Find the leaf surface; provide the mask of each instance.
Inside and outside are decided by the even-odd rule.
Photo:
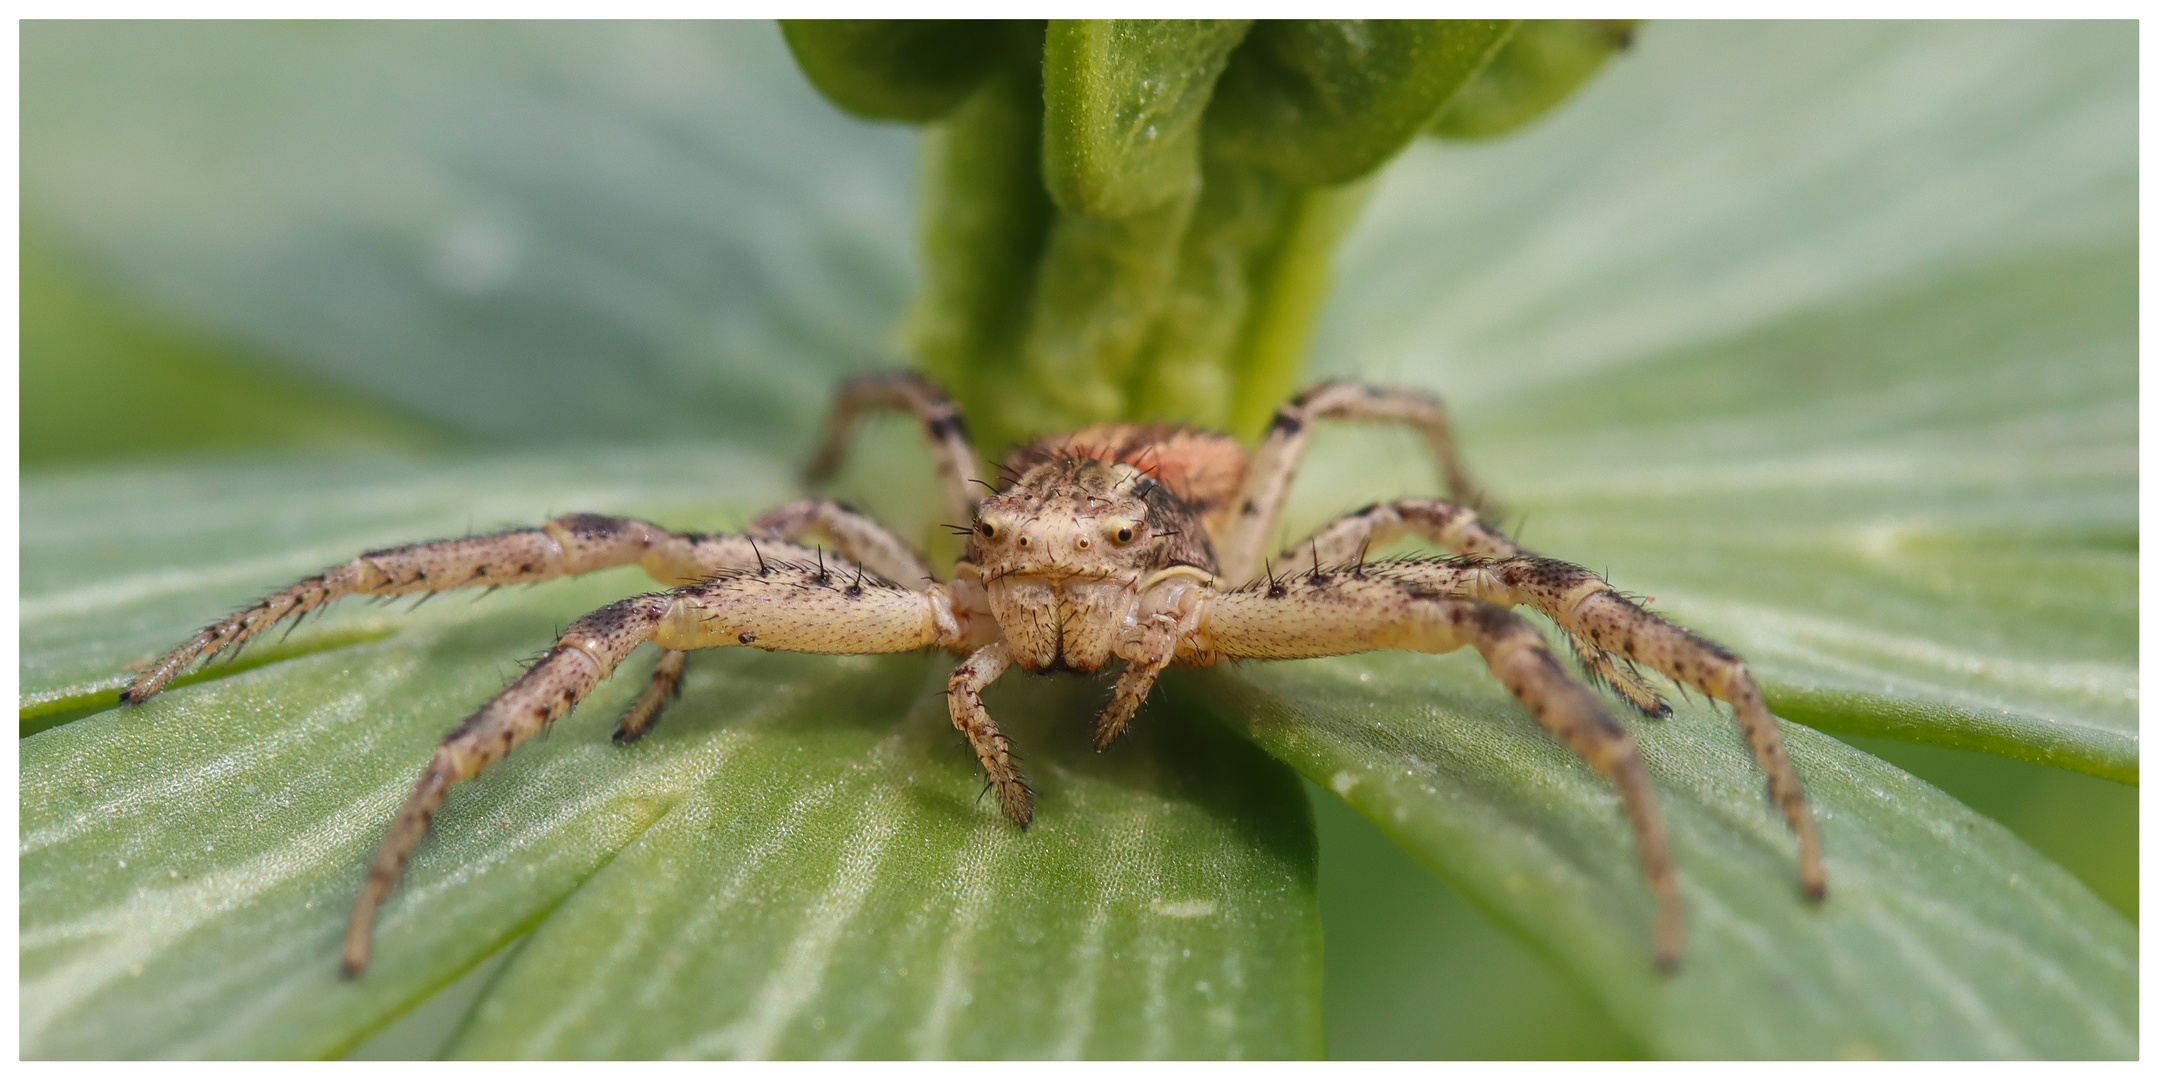
[[[1020,833],[981,800],[973,761],[944,714],[946,664],[933,656],[818,658],[731,651],[698,653],[683,695],[648,739],[629,749],[608,744],[603,727],[636,694],[650,661],[634,660],[558,729],[453,794],[378,926],[376,964],[358,981],[337,976],[337,943],[368,856],[436,740],[578,613],[651,584],[620,569],[485,600],[450,594],[409,615],[348,603],[292,636],[293,658],[173,690],[141,707],[96,712],[23,741],[23,1031],[25,1056],[307,1056],[339,1053],[529,931],[474,1010],[454,1050],[481,1056],[1064,1056],[1297,1057],[1319,1052],[1315,859],[1309,810],[1293,774],[1210,723],[1166,715],[1131,746],[1097,757],[1085,740],[1102,687],[1078,680],[1016,680],[990,696],[1041,795],[1036,828]],[[679,453],[641,470],[626,460],[291,466],[199,475],[186,501],[140,500],[173,474],[111,474],[26,492],[28,606],[42,631],[25,645],[25,688],[63,702],[111,702],[99,675],[167,647],[203,618],[333,552],[454,530],[466,511],[537,517],[565,491],[582,505],[684,521],[687,504],[742,505],[776,487],[771,465],[736,452]],[[293,527],[240,532],[273,499]],[[71,541],[104,505],[104,552]],[[113,565],[161,565],[157,573],[101,573]],[[365,511],[401,503],[388,523]]]
[[[1317,350],[1322,370],[1411,379],[1450,395],[1472,465],[1506,506],[1502,521],[1538,551],[1585,564],[1747,657],[1785,720],[2001,754],[2132,782],[2137,778],[2134,153],[2125,35],[2097,28],[1809,28],[1749,57],[1725,28],[1652,25],[1591,93],[1520,139],[1473,149],[1416,146],[1378,185],[1370,214],[1343,254],[1342,283]],[[1790,841],[1764,805],[1761,780],[1725,723],[1694,708],[1665,723],[1632,721],[1670,811],[1693,918],[1687,970],[1667,986],[1643,981],[1647,908],[1620,916],[1616,896],[1646,902],[1614,804],[1585,768],[1525,773],[1511,735],[1453,726],[1472,708],[1450,686],[1505,707],[1474,662],[1401,658],[1250,671],[1196,691],[1321,785],[1330,787],[1584,983],[1626,1031],[1659,1054],[1690,1056],[2132,1056],[2134,928],[2001,831],[1920,784],[1787,721],[1797,766],[1824,811],[1832,897],[1817,913],[1797,899]],[[1380,433],[1333,436],[1304,474],[1289,536],[1369,499],[1433,490],[1409,438]],[[1570,908],[1567,864],[1594,846],[1612,875]],[[1599,801],[1545,821],[1559,785],[1578,782]],[[1508,708],[1506,724],[1558,764],[1565,756]],[[1858,102],[1892,97],[1902,110],[1859,123]],[[1732,96],[1705,102],[1697,87],[1723,78]],[[1508,775],[1506,797],[1473,794]]]
[[[1222,76],[1207,125],[1223,154],[1270,169],[1301,185],[1341,184],[1363,177],[1390,159],[1441,111],[1490,60],[1516,27],[1513,20],[1304,20],[1268,20],[1257,25]]]
[[[1178,684],[1177,704],[1212,711],[1341,797],[1582,981],[1619,1024],[1657,1056],[1695,1058],[1884,1057],[2119,1057],[2135,1055],[2136,930],[2086,888],[1998,825],[1892,766],[1797,725],[1785,732],[1819,815],[1829,862],[1830,897],[1817,906],[1799,896],[1793,845],[1740,736],[1722,716],[1691,706],[1665,721],[1632,725],[1667,821],[1688,912],[1684,967],[1667,979],[1649,964],[1654,912],[1614,790],[1539,729],[1472,655],[1435,658],[1374,654],[1213,672]]]
[[[1322,369],[1407,378],[1446,393],[1461,413],[1465,452],[1529,547],[1587,565],[1750,659],[1784,715],[1829,728],[1999,753],[2133,782],[2137,775],[2135,306],[2132,105],[2122,35],[2099,27],[1806,28],[1744,78],[1717,60],[1727,29],[1652,25],[1591,93],[1519,139],[1471,149],[1417,145],[1383,180],[1366,223],[1344,252],[1341,288],[1317,349]],[[1406,439],[1343,440],[1302,479],[1298,530],[1378,496],[1432,490]],[[1854,103],[1896,93],[1907,104],[1894,116],[1857,123]],[[1731,100],[1698,101],[1697,78],[1729,79]],[[1832,68],[1838,90],[1826,100],[1809,91]],[[1954,80],[1910,87],[1914,71]]]
[[[852,113],[866,118],[925,122],[944,116],[972,90],[1008,45],[1003,28],[994,22],[970,20],[783,20],[781,24],[789,49],[805,74],[825,96]]]
[[[1191,195],[1200,182],[1201,120],[1224,64],[1250,28],[1250,20],[1052,20],[1047,30],[1042,69],[1044,105],[1043,181],[1062,209],[1098,217],[1124,218]]]
[[[1470,462],[1532,548],[1586,564],[1748,657],[1786,719],[2136,778],[2135,44],[2120,26],[2012,24],[1733,26],[1651,23],[1586,91],[1518,138],[1476,146],[1417,143],[1381,179],[1345,247],[1310,373],[1422,384],[1452,400]],[[101,68],[74,27],[25,31],[25,212],[57,220],[165,303],[344,384],[478,437],[544,441],[720,434],[761,454],[551,454],[509,486],[495,463],[341,465],[395,480],[378,491],[328,472],[294,490],[242,472],[189,469],[37,480],[24,501],[24,690],[51,721],[96,709],[116,670],[254,591],[371,546],[577,509],[638,509],[676,525],[721,528],[789,494],[773,462],[806,443],[833,374],[875,362],[906,293],[905,137],[835,121],[765,39],[623,31],[604,50],[557,31],[414,50],[398,29],[325,33],[261,77],[370,88],[305,101],[389,101],[450,56],[457,106],[333,124],[210,125],[234,89],[214,79],[193,99],[157,81],[246,52],[198,35],[187,50],[152,35]],[[1462,659],[1382,656],[1174,681],[1141,722],[1166,728],[1203,707],[1328,787],[1346,771],[1351,802],[1585,986],[1641,1044],[1669,1054],[2133,1056],[2134,928],[1997,829],[1919,783],[1789,723],[1799,767],[1825,810],[1833,896],[1816,912],[1796,899],[1789,847],[1735,734],[1698,709],[1663,724],[1632,721],[1671,813],[1694,924],[1687,970],[1670,984],[1646,982],[1646,900],[1611,796]],[[226,702],[118,758],[54,738],[115,717],[77,718],[25,743],[24,785],[75,760],[183,761],[199,728],[229,755],[326,710],[337,682],[289,695],[268,680],[345,672],[345,655],[451,662],[446,695],[391,709],[410,762],[356,780],[307,898],[341,909],[388,806],[440,730],[510,673],[502,664],[593,603],[643,586],[555,585],[543,615],[496,597],[465,630],[454,598],[402,617],[358,610],[293,635],[284,662],[178,692]],[[505,968],[552,977],[606,917],[577,898],[617,888],[615,866],[664,863],[668,831],[723,804],[678,802],[678,773],[619,786],[545,873],[564,902]],[[100,866],[135,828],[172,847],[198,838],[125,819],[68,860],[24,855],[24,981],[74,1004],[24,1027],[26,1050],[95,1024],[129,1030],[126,964],[90,990],[57,950],[102,933],[33,889],[79,874],[113,904],[149,883]],[[1292,507],[1297,530],[1376,498],[1430,493],[1433,479],[1408,438],[1323,430]],[[888,723],[834,721],[836,709],[772,703],[753,730],[810,729],[859,762],[914,719],[923,673],[894,660],[816,670],[889,707]],[[543,1032],[481,1009],[464,1049],[685,1046],[665,1024]],[[486,940],[364,1009],[333,1049],[478,960],[538,911],[529,897],[470,924]],[[583,715],[508,766],[604,780],[610,751]],[[101,116],[181,116],[225,157],[120,138],[144,124],[54,125],[56,100]],[[797,1000],[870,1054],[888,1022],[793,984]],[[907,512],[905,455],[881,455],[854,482],[880,512]],[[386,144],[434,180],[385,195],[356,181]],[[295,129],[333,133],[323,177],[280,148]],[[771,957],[804,936],[760,922],[727,947]],[[649,50],[741,64],[725,84],[697,65],[617,64]],[[486,242],[520,237],[519,272],[487,278]],[[664,897],[633,923],[663,938],[686,925]],[[194,953],[208,973],[254,946],[226,924],[228,947]],[[112,511],[201,501],[192,522]],[[525,988],[526,1016],[567,1016],[545,987]],[[813,1052],[801,1027],[765,1026],[769,1046]],[[815,896],[841,864],[830,850],[801,883]],[[689,738],[689,698],[655,738]],[[937,791],[966,794],[957,748]],[[339,910],[302,929],[332,948]],[[50,785],[38,797],[72,807],[88,796]],[[859,835],[834,800],[827,835]],[[214,769],[151,791],[198,791]],[[786,155],[747,151],[780,129]],[[632,941],[614,974],[654,954]],[[592,763],[543,765],[576,746]]]
[[[1596,72],[1615,52],[1629,44],[1638,20],[1522,20],[1506,43],[1437,116],[1428,133],[1443,138],[1486,138],[1505,133],[1546,113]]]

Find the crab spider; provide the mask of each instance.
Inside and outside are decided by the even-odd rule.
[[[1225,436],[1176,426],[1104,425],[1037,442],[1011,455],[1002,488],[982,482],[960,413],[942,390],[918,374],[890,373],[855,378],[842,387],[809,479],[832,472],[863,412],[912,411],[928,437],[948,511],[967,525],[965,550],[949,581],[937,581],[924,558],[872,520],[831,500],[811,499],[768,512],[739,535],[680,534],[637,519],[576,513],[530,529],[367,552],[209,625],[139,675],[122,698],[143,702],[188,668],[344,595],[386,596],[538,581],[636,562],[669,589],[609,604],[577,620],[535,664],[444,738],[391,824],[353,907],[342,959],[348,975],[369,965],[374,919],[447,793],[571,710],[639,646],[652,641],[663,651],[648,686],[621,718],[613,737],[623,743],[644,736],[680,683],[687,651],[721,645],[848,655],[942,648],[961,660],[950,678],[949,709],[1013,824],[1032,821],[1032,794],[980,692],[1010,668],[1088,673],[1124,661],[1093,737],[1100,749],[1116,742],[1166,667],[1402,649],[1436,653],[1471,647],[1539,722],[1617,788],[1657,910],[1653,955],[1668,971],[1682,952],[1682,905],[1659,808],[1629,734],[1515,608],[1539,611],[1566,633],[1591,675],[1650,716],[1670,708],[1636,672],[1640,665],[1730,705],[1799,844],[1801,890],[1813,898],[1825,894],[1825,867],[1813,817],[1774,720],[1740,658],[1638,606],[1585,568],[1531,554],[1478,517],[1481,497],[1462,469],[1442,404],[1425,393],[1342,382],[1317,386],[1281,406],[1256,453]],[[1265,561],[1261,557],[1316,419],[1387,421],[1414,426],[1427,441],[1452,499],[1399,499],[1348,514]],[[1451,551],[1454,557],[1367,561],[1364,554],[1408,533]]]

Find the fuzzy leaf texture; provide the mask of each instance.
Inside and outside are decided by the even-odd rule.
[[[1515,140],[1410,145],[1347,234],[1306,379],[1349,374],[1446,392],[1470,461],[1537,551],[1582,562],[1748,657],[1768,688],[1823,817],[1832,896],[1816,909],[1797,898],[1790,845],[1729,722],[1694,704],[1633,728],[1668,812],[1690,919],[1686,968],[1666,981],[1648,966],[1648,903],[1612,793],[1538,730],[1469,657],[1371,656],[1182,673],[1139,715],[1136,741],[1097,758],[1079,743],[1104,687],[1067,678],[998,688],[1044,802],[1028,834],[998,822],[940,708],[937,659],[694,655],[688,691],[645,745],[612,747],[604,730],[650,661],[636,658],[582,710],[452,797],[382,925],[377,969],[355,984],[334,977],[336,941],[365,857],[434,741],[577,613],[648,586],[632,571],[403,611],[353,604],[137,710],[110,708],[125,669],[248,597],[372,546],[527,522],[564,510],[634,511],[683,528],[726,528],[787,497],[832,380],[893,360],[884,339],[914,287],[906,195],[913,136],[841,119],[803,83],[772,29],[32,26],[24,34],[24,210],[43,236],[308,393],[355,408],[338,430],[465,442],[427,455],[94,467],[26,475],[22,511],[22,1035],[24,1056],[337,1054],[475,970],[439,1048],[479,1056],[1297,1056],[1320,1052],[1312,828],[1290,768],[1351,804],[1581,987],[1643,1051],[1666,1056],[2135,1057],[2136,928],[2058,866],[1936,789],[1812,729],[1883,734],[2135,780],[2135,56],[2132,31],[2104,25],[1650,26],[1593,84]],[[1324,430],[1293,502],[1291,530],[1434,482],[1405,435]],[[936,520],[909,431],[876,432],[838,490],[919,536]]]
[[[1548,112],[1630,43],[1638,20],[1523,20],[1488,62],[1441,108],[1428,133],[1444,138],[1482,138],[1503,134]]]
[[[1391,158],[1453,100],[1514,33],[1515,22],[1500,20],[1283,20],[1259,24],[1226,73],[1218,92],[1221,104],[1210,120],[1225,155],[1264,166],[1301,185],[1332,185],[1361,178]]]
[[[1508,21],[1053,20],[1040,29],[1039,63],[1016,62],[931,134],[923,218],[926,283],[909,315],[905,347],[979,418],[978,429],[994,446],[1101,421],[1140,418],[1199,423],[1251,436],[1294,381],[1326,286],[1329,255],[1363,201],[1365,188],[1351,184],[1396,154],[1466,87],[1516,29]],[[1491,92],[1520,120],[1552,104],[1594,67],[1526,64]],[[1028,160],[1027,143],[1040,140],[1039,166]]]
[[[849,112],[867,119],[921,122],[939,119],[959,104],[1008,50],[1008,28],[995,22],[966,20],[781,20],[784,36],[797,63],[822,94]]]
[[[1095,217],[1123,218],[1194,194],[1200,183],[1201,125],[1217,78],[1250,27],[1250,20],[1053,20],[1047,30],[1043,61],[1044,103],[1043,179],[1053,198],[1065,209]]]

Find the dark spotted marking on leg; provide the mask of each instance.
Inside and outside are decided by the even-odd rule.
[[[629,521],[619,517],[590,513],[575,513],[555,519],[552,523],[558,525],[579,539],[602,539],[620,535],[627,531]]]
[[[957,435],[962,438],[970,438],[969,430],[963,416],[955,410],[929,419],[926,423],[928,434],[932,439],[941,440]]]

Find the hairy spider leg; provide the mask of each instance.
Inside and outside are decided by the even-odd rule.
[[[1262,553],[1279,522],[1288,491],[1309,442],[1312,422],[1321,419],[1395,422],[1415,427],[1425,440],[1452,501],[1490,509],[1484,494],[1469,478],[1455,446],[1445,405],[1437,396],[1424,391],[1341,381],[1320,384],[1297,395],[1277,411],[1246,472],[1230,519],[1216,543],[1224,579],[1233,584],[1247,583],[1259,572]]]
[[[638,646],[649,640],[676,652],[709,647],[749,645],[785,651],[840,654],[893,653],[929,647],[957,648],[963,637],[944,586],[918,591],[856,573],[859,568],[836,560],[820,562],[817,550],[775,540],[760,542],[761,562],[719,572],[700,584],[619,601],[579,618],[529,670],[464,720],[440,745],[393,821],[354,903],[343,954],[344,971],[354,976],[368,967],[375,917],[451,787],[477,775],[576,706]]]
[[[662,648],[646,687],[619,719],[611,739],[618,744],[626,745],[637,741],[646,735],[666,705],[680,695],[687,657],[686,651]]]
[[[1005,816],[1023,829],[1031,823],[1033,791],[1013,763],[1011,743],[987,711],[981,699],[980,692],[1006,672],[1014,660],[1007,644],[1000,640],[976,650],[952,672],[948,685],[949,710],[954,726],[966,737],[998,797]]]
[[[834,400],[817,453],[804,473],[805,482],[814,484],[832,476],[842,461],[854,427],[862,414],[874,410],[912,411],[920,420],[952,524],[972,523],[978,499],[973,487],[993,490],[983,481],[962,413],[940,385],[915,372],[879,372],[855,376],[843,382]]]
[[[537,527],[374,550],[276,592],[206,627],[141,673],[122,694],[123,703],[138,704],[156,694],[192,665],[238,647],[285,620],[296,619],[340,597],[359,595],[381,597],[537,582],[640,562],[652,577],[667,585],[695,582],[710,567],[734,564],[725,548],[741,539],[672,532],[645,521],[581,512],[557,518]]]
[[[1215,596],[1194,642],[1207,659],[1292,659],[1396,648],[1442,654],[1466,645],[1476,648],[1497,677],[1543,726],[1617,788],[1635,835],[1637,854],[1658,909],[1654,941],[1656,963],[1668,971],[1678,964],[1683,938],[1683,909],[1661,813],[1630,735],[1588,688],[1570,675],[1530,622],[1504,607],[1469,599],[1455,599],[1424,588],[1402,569],[1415,564],[1385,562],[1365,565],[1362,573],[1307,573]]]
[[[775,509],[759,517],[744,530],[748,536],[802,543],[824,540],[838,554],[890,581],[912,587],[933,583],[936,579],[926,559],[875,520],[843,504],[827,499],[808,499]]]
[[[1372,505],[1322,527],[1309,539],[1282,552],[1276,570],[1309,573],[1315,565],[1347,563],[1357,552],[1411,534],[1469,558],[1409,563],[1422,587],[1511,607],[1525,604],[1552,619],[1568,636],[1586,666],[1645,715],[1669,716],[1670,706],[1630,668],[1637,663],[1733,706],[1733,715],[1768,782],[1769,794],[1798,840],[1801,888],[1808,897],[1820,898],[1826,893],[1825,859],[1810,803],[1782,740],[1779,727],[1741,658],[1722,646],[1646,610],[1585,567],[1535,555],[1479,521],[1472,509],[1437,500],[1407,499]]]
[[[756,541],[768,539],[798,543],[821,539],[860,569],[911,587],[935,582],[934,576],[924,558],[876,521],[844,505],[828,499],[808,499],[784,506],[762,515],[747,528],[743,539],[750,547],[752,556],[761,564],[762,557],[755,548]],[[678,695],[687,658],[681,651],[662,649],[647,688],[625,713],[613,737],[619,743],[630,743],[646,735],[664,707]],[[707,572],[747,568],[751,563],[730,562],[709,567]]]
[[[1430,499],[1404,499],[1372,504],[1329,523],[1276,557],[1272,564],[1289,574],[1307,571],[1317,566],[1347,562],[1372,548],[1381,549],[1405,535],[1414,535],[1458,555],[1498,560],[1531,554],[1506,536],[1484,524],[1476,511],[1454,503]],[[1670,706],[1636,672],[1586,637],[1569,629],[1569,637],[1581,660],[1595,678],[1610,687],[1646,716],[1670,716]]]
[[[1105,750],[1121,737],[1139,708],[1148,697],[1161,672],[1176,659],[1178,646],[1198,625],[1198,610],[1186,613],[1158,612],[1147,618],[1140,627],[1137,650],[1114,685],[1110,702],[1096,722],[1094,744],[1097,750]]]

